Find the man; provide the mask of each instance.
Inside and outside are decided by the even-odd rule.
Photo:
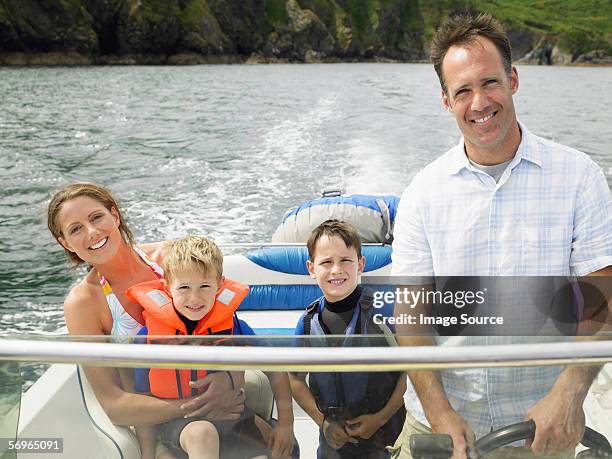
[[[418,174],[403,194],[395,223],[393,250],[393,275],[400,276],[576,276],[612,274],[612,199],[602,170],[584,154],[533,135],[517,119],[512,97],[519,88],[518,72],[512,65],[510,43],[499,23],[488,14],[455,16],[442,25],[432,43],[432,60],[441,84],[443,106],[454,115],[463,136],[461,142]],[[408,390],[408,415],[403,433],[395,447],[396,457],[410,457],[407,442],[409,434],[430,431],[451,434],[455,446],[453,458],[466,458],[466,448],[474,439],[503,426],[531,418],[536,424],[536,436],[526,447],[512,450],[512,457],[528,457],[533,454],[573,458],[573,449],[582,437],[585,422],[582,405],[598,367],[548,367],[451,370],[408,372],[413,388]],[[481,344],[535,342],[533,338],[463,337],[453,339],[454,344]],[[432,345],[435,341],[429,337],[403,336],[398,339],[402,345]],[[448,344],[443,337],[436,337],[435,344]],[[406,307],[397,303],[396,316]],[[398,327],[398,335],[409,330]]]

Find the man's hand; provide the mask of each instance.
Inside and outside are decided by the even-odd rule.
[[[370,414],[362,415],[346,421],[346,430],[349,435],[353,437],[359,437],[363,439],[368,439],[379,429],[384,425],[385,421],[377,414]]]
[[[331,421],[325,419],[322,426],[323,434],[328,444],[333,448],[337,450],[349,442],[354,443],[358,443],[358,440],[350,436],[345,430],[343,425],[337,422]]]
[[[232,384],[226,372],[215,372],[217,373],[207,374],[204,378],[194,382],[190,382],[191,388],[204,388],[206,392],[190,398],[186,403],[182,404],[180,408],[187,418],[198,416],[203,417],[208,420],[237,420],[244,409],[245,396],[242,388],[232,388]]]
[[[536,427],[534,441],[527,441],[526,446],[531,448],[536,455],[551,455],[563,450],[574,449],[582,438],[585,428],[585,418],[582,403],[577,402],[571,397],[566,396],[558,391],[553,390],[529,409],[524,418],[534,420]]]
[[[454,449],[452,459],[467,459],[467,448],[473,448],[475,439],[474,433],[469,425],[456,411],[449,409],[436,416],[435,420],[430,421],[432,426],[433,433],[440,434],[447,434],[452,437]]]

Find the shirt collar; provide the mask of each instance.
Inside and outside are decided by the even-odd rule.
[[[528,131],[524,124],[519,121],[518,123],[521,130],[522,137],[515,157],[519,158],[518,160],[524,159],[535,164],[542,169],[543,161],[542,153],[538,145],[535,136]]]
[[[523,159],[533,163],[542,168],[542,160],[541,153],[537,147],[534,137],[520,121],[517,121],[521,130],[521,141],[514,157],[509,166],[513,168],[516,165]],[[450,160],[448,166],[449,175],[454,175],[467,168],[470,164],[469,160],[465,152],[465,147],[464,138],[462,137],[457,145],[452,148],[450,154]]]

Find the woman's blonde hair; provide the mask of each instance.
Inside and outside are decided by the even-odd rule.
[[[218,277],[221,277],[223,270],[223,256],[218,246],[212,241],[204,237],[196,236],[187,236],[180,239],[167,242],[166,245],[167,250],[164,255],[163,267],[164,269],[164,276],[167,280],[171,280],[176,273],[189,269],[195,264],[205,273],[210,273],[213,269]]]
[[[51,199],[48,206],[47,219],[48,229],[59,244],[59,237],[65,237],[62,232],[59,220],[59,214],[64,203],[75,198],[84,196],[93,199],[101,204],[108,210],[115,209],[119,217],[119,229],[124,241],[130,245],[134,245],[134,241],[133,234],[127,226],[117,202],[108,189],[92,183],[86,183],[82,182],[68,185],[56,192]],[[85,262],[78,255],[64,248],[71,262],[77,265]]]

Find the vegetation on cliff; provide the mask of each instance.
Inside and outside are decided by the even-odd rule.
[[[179,63],[254,61],[300,61],[375,60],[422,61],[427,59],[428,47],[437,26],[450,15],[462,11],[488,11],[503,22],[509,32],[516,57],[528,62],[545,64],[592,63],[612,63],[612,2],[605,0],[545,0],[535,3],[530,0],[441,0],[437,1],[419,0],[0,0],[0,63]]]

